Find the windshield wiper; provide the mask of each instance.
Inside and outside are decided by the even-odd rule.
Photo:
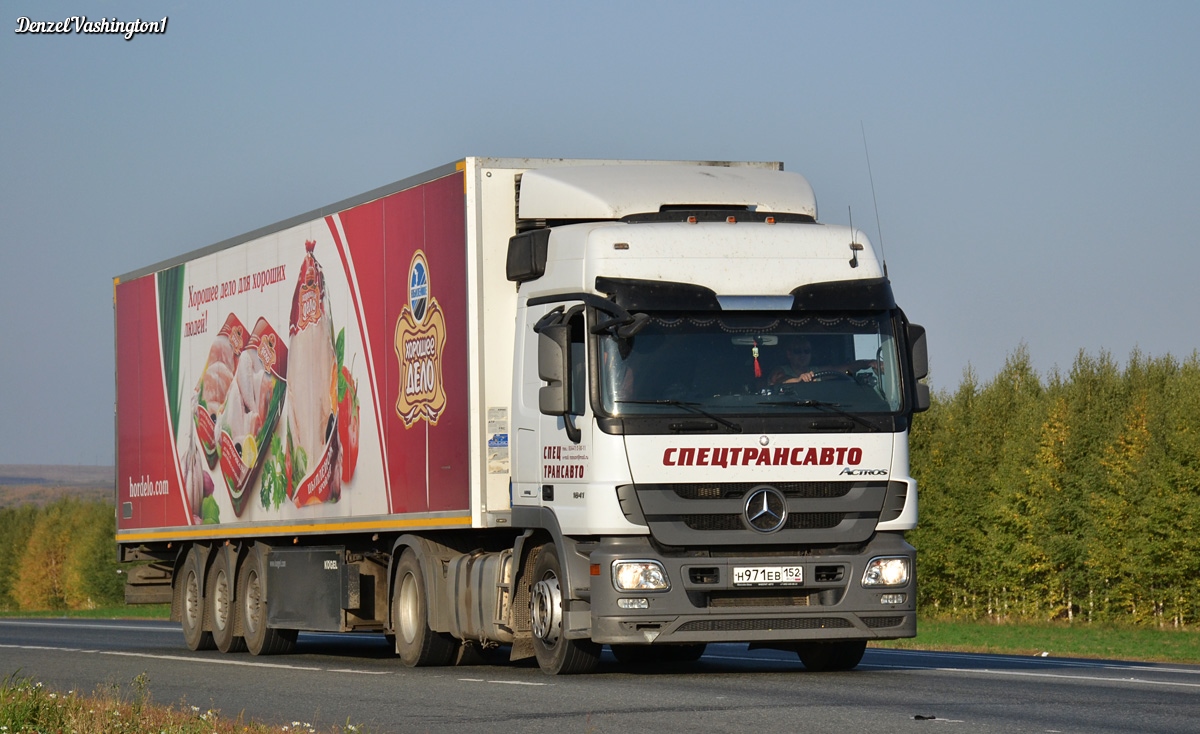
[[[659,399],[657,400],[614,400],[614,404],[668,405],[680,407],[703,416],[723,425],[733,431],[738,433],[742,432],[741,426],[733,422],[711,413],[701,408],[695,403],[685,402],[673,399]]]
[[[757,403],[761,405],[788,406],[797,407],[811,407],[828,411],[849,419],[875,432],[880,430],[878,426],[857,415],[842,409],[838,403],[807,399],[805,400],[783,401],[768,401]]]

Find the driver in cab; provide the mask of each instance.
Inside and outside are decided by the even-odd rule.
[[[863,360],[844,365],[812,366],[813,350],[811,341],[803,336],[786,341],[785,346],[786,363],[774,369],[768,379],[770,385],[786,384],[815,381],[818,375],[827,375],[831,373],[838,373],[846,378],[851,378],[856,371],[870,368],[879,369],[880,364],[874,361]]]

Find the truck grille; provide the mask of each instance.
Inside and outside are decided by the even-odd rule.
[[[806,607],[812,605],[811,593],[799,593],[792,591],[774,591],[743,593],[720,592],[714,591],[707,594],[707,608],[782,607]]]
[[[723,620],[697,620],[685,623],[678,628],[677,632],[727,632],[750,631],[832,629],[844,629],[854,627],[849,621],[839,618],[801,617],[796,618],[733,619]]]
[[[867,627],[874,629],[894,627],[902,624],[905,618],[901,616],[888,616],[886,617],[863,617],[862,620]]]
[[[761,485],[757,483],[742,483],[708,484],[693,483],[670,485],[677,496],[686,500],[735,499],[741,499],[751,490]],[[777,483],[772,485],[789,498],[825,498],[844,497],[850,490],[853,482],[794,482],[790,483]]]
[[[683,516],[683,521],[689,529],[702,531],[715,530],[747,530],[742,514],[734,515],[694,514]],[[842,513],[797,513],[789,514],[784,525],[784,529],[819,529],[832,528],[838,525],[846,515]]]
[[[864,543],[873,535],[889,494],[888,481],[818,482],[640,484],[618,488],[622,509],[631,521],[648,526],[653,537],[663,544],[686,547],[751,546],[804,546]],[[746,516],[747,502],[753,492],[766,485],[782,496],[786,517],[780,527],[772,531],[751,528]]]

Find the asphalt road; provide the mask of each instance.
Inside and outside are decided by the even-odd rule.
[[[0,619],[0,677],[19,671],[57,689],[87,692],[115,683],[128,691],[133,677],[147,673],[154,702],[187,705],[272,723],[304,722],[320,727],[353,722],[372,732],[524,733],[693,732],[1065,732],[1195,732],[1200,729],[1200,666],[1138,664],[1054,658],[956,654],[869,649],[857,671],[845,673],[808,673],[791,653],[749,650],[739,645],[713,645],[697,664],[650,668],[622,667],[606,652],[599,672],[591,676],[549,677],[533,665],[501,663],[411,670],[400,665],[381,636],[301,634],[297,654],[275,657],[188,652],[178,626],[166,622]]]

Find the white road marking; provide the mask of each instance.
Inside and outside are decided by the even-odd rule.
[[[1195,683],[1171,681],[1159,681],[1140,678],[1119,678],[1100,676],[1072,675],[1049,673],[1041,673],[1022,671],[1005,671],[985,669],[979,670],[967,670],[959,668],[937,668],[937,670],[945,672],[961,672],[970,673],[974,672],[1002,676],[1044,678],[1101,682],[1126,683],[1150,685],[1195,688],[1200,688],[1200,683]]]
[[[43,622],[23,620],[0,619],[0,625],[35,627],[44,627],[82,629],[120,630],[146,632],[167,632],[182,633],[180,625],[140,625],[85,623],[65,620],[61,622]]]
[[[75,648],[23,645],[0,644],[0,648],[31,650],[39,650],[96,654],[138,658],[168,660],[192,663],[206,663],[210,664],[306,671],[346,673],[368,675],[388,675],[392,671],[376,671],[342,668],[333,669],[309,666],[304,666],[231,659],[225,659],[195,656],[154,654],[120,651],[86,650]]]
[[[457,680],[462,682],[515,685],[536,686],[547,686],[552,684],[544,682],[535,682],[504,680],[491,680],[476,678],[458,678]]]
[[[929,666],[861,664],[858,668],[873,668],[899,670],[922,670],[968,674],[1021,677],[1028,677],[1115,683],[1200,688],[1200,683],[1169,681],[1159,681],[1142,678],[1127,677],[1123,678],[1092,675],[1073,675],[1057,673],[1046,673],[1027,671],[1002,671],[1002,670]]]
[[[910,650],[897,650],[874,648],[874,652],[884,652],[887,656],[898,655],[910,655],[916,657],[925,657],[945,659],[959,659],[973,661],[1020,662],[1024,664],[1033,664],[1049,667],[1072,667],[1117,670],[1133,670],[1178,673],[1192,675],[1200,675],[1200,667],[1188,668],[1173,668],[1134,663],[1114,664],[1110,662],[1102,662],[1065,658],[1036,658],[1020,656],[1004,656],[975,653],[975,654]]]

